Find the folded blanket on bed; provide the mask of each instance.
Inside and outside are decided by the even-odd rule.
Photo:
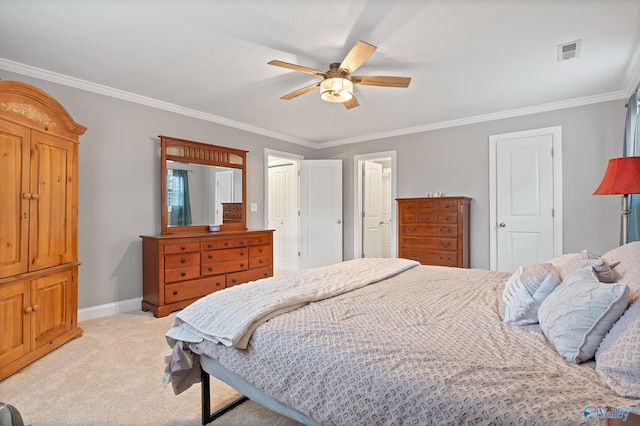
[[[293,310],[306,304],[338,295],[396,275],[419,264],[415,261],[404,259],[365,258],[347,261],[337,264],[311,269],[297,273],[277,276],[232,287],[209,295],[193,303],[178,314],[171,329],[166,334],[167,340],[172,346],[176,341],[197,342],[207,340],[242,349],[246,348],[252,333],[258,325],[279,314]]]

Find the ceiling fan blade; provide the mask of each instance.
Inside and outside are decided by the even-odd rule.
[[[279,99],[286,100],[290,100],[294,98],[309,92],[320,86],[319,82],[302,88],[283,96]]]
[[[315,75],[326,76],[325,72],[310,68],[277,60],[273,60],[268,62],[268,64],[285,68],[301,72]]]
[[[364,63],[373,53],[377,48],[370,44],[362,41],[358,41],[351,50],[346,56],[340,65],[340,70],[344,71],[348,74],[352,73]]]
[[[343,102],[343,106],[344,105],[346,109],[351,109],[359,106],[359,103],[355,96],[351,96],[353,97],[348,101]]]
[[[374,86],[393,87],[397,87],[404,88],[408,87],[411,81],[410,77],[382,76],[351,76],[350,78],[354,85],[357,84]]]

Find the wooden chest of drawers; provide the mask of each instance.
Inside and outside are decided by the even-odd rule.
[[[223,208],[223,224],[238,223],[242,223],[243,219],[243,203],[221,203]]]
[[[440,198],[411,198],[397,199],[399,212],[398,217],[398,257],[416,260],[423,264],[469,268],[469,221],[470,199],[466,197],[442,197]]]
[[[142,311],[152,311],[156,317],[163,317],[174,311],[185,307],[201,297],[218,290],[273,275],[273,230],[265,231],[240,231],[213,233],[187,234],[177,234],[158,236],[142,236],[143,248],[143,292]]]

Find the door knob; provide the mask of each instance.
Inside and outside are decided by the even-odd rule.
[[[341,224],[341,220],[339,220],[338,219],[337,224]]]
[[[506,224],[503,222],[502,222],[497,226],[502,227],[506,227]]]

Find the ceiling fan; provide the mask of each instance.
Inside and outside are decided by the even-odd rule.
[[[268,64],[323,77],[322,81],[299,89],[281,97],[284,100],[290,100],[320,87],[320,97],[327,102],[342,103],[348,109],[359,106],[358,100],[353,94],[353,85],[363,85],[407,88],[411,81],[411,77],[381,76],[356,76],[350,75],[370,57],[377,48],[369,43],[358,41],[346,56],[341,63],[331,63],[327,72],[277,60],[271,60]]]

